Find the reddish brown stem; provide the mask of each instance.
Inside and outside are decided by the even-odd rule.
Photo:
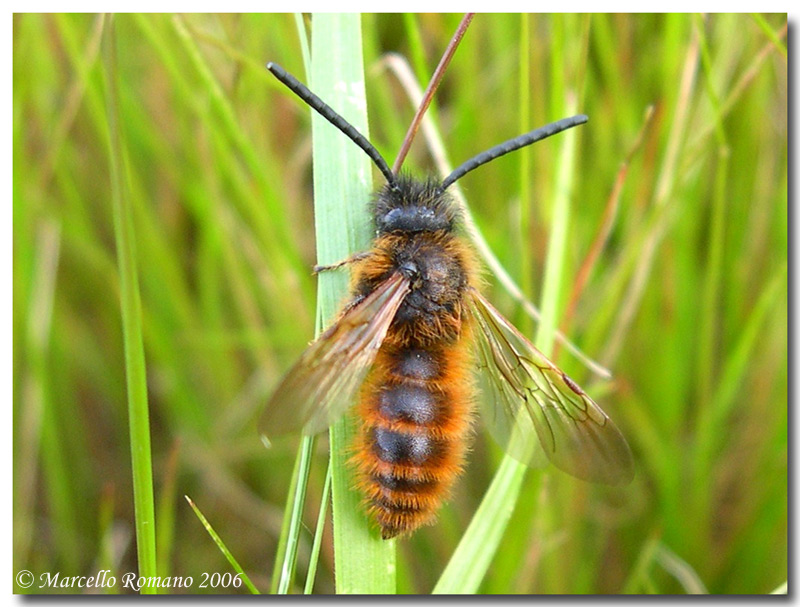
[[[392,168],[392,172],[397,175],[406,157],[424,115],[431,103],[434,95],[452,58],[473,18],[475,13],[466,13],[459,24],[438,65],[424,94],[422,101],[412,121],[397,157]]]

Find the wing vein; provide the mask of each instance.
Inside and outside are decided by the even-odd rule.
[[[480,378],[485,397],[481,400],[482,412],[491,433],[510,454],[528,464],[536,453],[531,448],[531,442],[538,442],[551,462],[563,471],[582,479],[610,484],[625,484],[633,477],[633,462],[629,447],[621,433],[595,402],[536,348],[477,291],[473,290],[469,308],[476,319]]]

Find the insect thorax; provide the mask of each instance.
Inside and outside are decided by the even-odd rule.
[[[461,336],[465,292],[472,280],[471,252],[455,231],[459,218],[458,208],[450,196],[439,189],[439,183],[433,180],[415,181],[406,176],[398,178],[394,187],[386,185],[379,193],[373,207],[377,232],[372,251],[356,270],[354,295],[364,297],[368,295],[393,273],[400,272],[410,280],[410,291],[396,313],[391,338],[396,337],[407,343],[427,344],[448,342]]]

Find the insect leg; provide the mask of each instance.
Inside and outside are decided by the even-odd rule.
[[[347,265],[364,260],[372,253],[369,251],[363,251],[354,254],[347,258],[330,265],[315,265],[313,268],[313,273],[318,274],[322,272],[338,269]]]

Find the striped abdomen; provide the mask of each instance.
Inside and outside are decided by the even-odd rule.
[[[465,451],[465,439],[470,425],[471,391],[467,346],[463,335],[455,341],[421,347],[398,340],[390,333],[379,354],[374,368],[363,389],[360,407],[363,424],[358,451],[354,459],[360,475],[360,486],[366,497],[368,509],[381,528],[383,538],[387,539],[411,531],[433,520],[438,509],[461,470]]]

